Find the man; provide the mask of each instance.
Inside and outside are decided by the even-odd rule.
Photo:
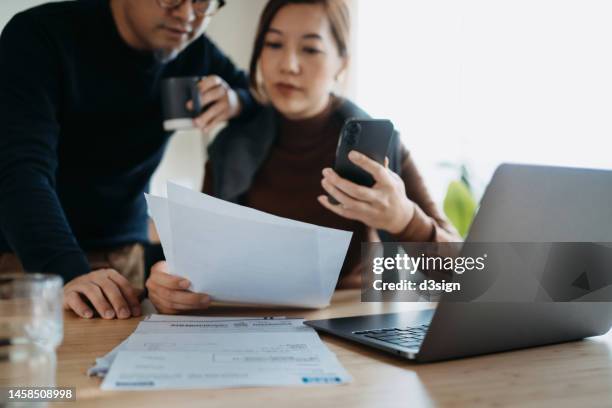
[[[211,18],[224,3],[220,0],[81,0],[47,4],[19,13],[7,25],[0,38],[0,271],[20,269],[60,274],[64,279],[64,306],[87,319],[97,314],[107,319],[140,316],[137,288],[142,286],[142,243],[147,241],[147,212],[143,194],[146,190],[151,176],[161,160],[169,135],[162,130],[160,82],[165,77],[205,76],[200,85],[203,106],[212,105],[194,121],[196,125],[206,131],[220,122],[246,114],[254,107],[245,76],[202,34]]]

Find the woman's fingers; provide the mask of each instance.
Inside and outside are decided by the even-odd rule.
[[[210,298],[208,295],[184,290],[173,290],[165,288],[166,287],[152,285],[149,292],[174,304],[180,304],[192,309],[201,309],[210,303]]]
[[[210,297],[206,294],[190,292],[191,291],[174,291],[170,295],[169,299],[172,303],[177,304],[188,306],[194,309],[201,309],[207,307],[210,303]]]
[[[172,303],[153,293],[149,293],[149,298],[157,310],[159,312],[163,314],[177,314],[183,311],[179,308],[176,308]]]
[[[350,203],[356,201],[353,199],[330,182],[324,178],[321,182],[321,184],[325,191],[333,197],[342,205],[346,208],[349,207]]]
[[[174,313],[178,311],[193,310],[202,310],[207,308],[211,302],[210,297],[206,294],[193,292],[186,290],[191,284],[189,280],[181,277],[169,274],[166,262],[160,262],[152,266],[151,275],[147,281],[146,285],[149,291],[149,297],[159,309]]]
[[[348,219],[360,221],[365,223],[360,216],[351,210],[346,208],[341,205],[336,205],[331,203],[328,196],[322,195],[318,197],[318,201],[326,208],[336,214],[340,216]]]
[[[371,159],[363,154],[354,150],[349,153],[349,158],[352,162],[366,171],[374,178],[377,182],[382,183],[387,181],[389,177],[389,173],[387,168],[379,163]]]
[[[336,199],[345,210],[350,210],[356,213],[362,214],[364,216],[370,212],[370,205],[364,202],[356,200],[345,193],[339,189],[327,180],[323,179],[321,184],[326,192]]]
[[[414,204],[407,198],[403,180],[395,173],[388,169],[389,161],[387,156],[383,165],[356,151],[351,151],[348,156],[352,162],[372,175],[376,183],[371,188],[358,185],[341,177],[331,169],[327,168],[323,170],[324,177],[321,183],[324,189],[329,195],[337,200],[341,205],[333,205],[326,196],[318,196],[318,201],[326,208],[340,216],[351,219],[360,221],[372,228],[384,229],[392,233],[402,231],[414,215]]]
[[[191,286],[191,282],[187,279],[168,273],[166,262],[159,262],[153,266],[151,270],[151,274],[147,282],[147,289],[152,284],[162,286],[168,289],[177,290],[182,290],[187,289]]]
[[[352,182],[341,177],[333,170],[329,168],[323,170],[324,181],[326,180],[343,192],[352,197],[358,200],[366,202],[374,202],[377,198],[376,192],[371,188],[359,185]]]
[[[151,274],[154,274],[160,272],[168,273],[169,275],[170,271],[168,265],[166,261],[160,261],[156,263],[151,267]]]
[[[149,292],[149,298],[159,311],[163,313],[174,314],[186,311],[191,311],[204,310],[209,306],[210,302],[209,297],[207,303],[199,303],[194,305],[192,304],[188,305],[174,302],[163,295],[155,292]]]

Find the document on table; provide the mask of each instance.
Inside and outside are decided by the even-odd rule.
[[[174,317],[156,315],[141,322],[136,330],[118,349],[101,389],[111,390],[180,389],[261,386],[282,386],[336,384],[350,382],[351,378],[331,351],[323,344],[315,331],[304,325],[302,319],[284,318],[216,318],[185,316]]]
[[[276,216],[218,199],[168,182],[168,198],[146,195],[149,211],[154,221],[171,271],[187,278],[192,282],[192,290],[207,293],[216,301],[318,308],[329,305],[353,233],[318,226]]]
[[[192,321],[198,318],[198,324],[203,325],[208,324],[212,325],[219,321],[227,322],[233,320],[249,320],[254,318],[236,317],[207,317],[204,319],[191,316],[175,316],[152,314],[145,318],[139,325],[135,333],[150,332],[156,333],[165,331],[170,332],[176,329],[176,325],[183,321]],[[104,356],[96,359],[94,366],[88,369],[88,375],[91,376],[105,377],[119,351],[124,350],[128,342],[127,338]],[[166,324],[160,325],[148,325],[142,323],[146,322],[155,322],[162,321]],[[145,301],[142,306],[145,307]],[[176,323],[171,326],[170,323]]]

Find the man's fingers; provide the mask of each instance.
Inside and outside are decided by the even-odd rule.
[[[224,112],[230,108],[226,100],[220,100],[211,106],[201,115],[195,119],[196,126],[201,129],[209,128],[213,124],[213,120],[219,116]]]
[[[386,168],[379,163],[362,154],[354,150],[349,153],[349,159],[354,163],[372,175],[373,178],[378,182],[383,182],[387,181],[388,176],[388,172]]]
[[[78,293],[74,291],[71,291],[65,295],[65,304],[80,317],[89,319],[93,317],[93,312],[89,306],[83,301]]]
[[[210,75],[212,76],[207,76],[200,80],[198,84],[198,88],[201,93],[205,93],[214,88],[220,86],[225,86],[225,82],[220,77],[215,75]]]
[[[93,283],[88,282],[73,289],[83,294],[84,294],[102,318],[111,319],[115,318],[115,313],[112,307],[108,302],[104,296],[100,287]]]
[[[203,132],[205,133],[209,133],[214,127],[227,120],[228,119],[227,110],[224,110],[216,116],[212,118],[209,122],[207,126],[204,127]]]
[[[204,107],[224,97],[228,89],[227,85],[219,76],[209,76],[201,80],[198,84],[198,91],[200,95],[200,106]],[[193,101],[189,100],[186,104],[187,109],[191,111],[194,107]]]
[[[102,290],[104,295],[111,304],[112,305],[116,315],[120,319],[128,319],[131,315],[131,310],[126,301],[118,286],[114,281],[107,277],[101,279],[96,282]]]
[[[211,103],[224,98],[227,92],[226,88],[222,86],[217,86],[210,89],[203,94],[200,99],[201,101],[201,106],[206,106]]]
[[[112,270],[109,274],[108,277],[112,282],[116,284],[120,291],[123,297],[129,305],[131,312],[132,316],[138,316],[141,314],[140,303],[136,291],[125,277],[116,271]]]

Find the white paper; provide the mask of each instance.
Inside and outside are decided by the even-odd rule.
[[[157,390],[180,389],[243,387],[262,386],[288,386],[334,384],[342,384],[350,381],[350,377],[335,358],[320,359],[315,356],[309,356],[302,358],[280,359],[276,358],[264,359],[248,358],[241,354],[222,356],[213,353],[199,352],[135,352],[121,351],[102,385],[102,390]]]
[[[125,340],[122,342],[112,350],[104,356],[96,359],[94,366],[88,369],[87,376],[92,376],[105,377],[120,350],[124,349],[127,343],[127,340]]]
[[[185,316],[179,317],[155,316],[141,322],[135,332],[122,344],[102,385],[105,390],[181,389],[259,386],[282,386],[336,384],[348,383],[352,379],[336,358],[322,342],[314,330],[304,325],[302,319],[270,318],[212,318]]]
[[[245,321],[241,325],[246,324],[246,321],[252,320],[261,321],[261,318],[229,317],[210,317],[176,316],[152,314],[145,317],[145,319],[139,323],[134,333],[159,333],[180,332],[178,324],[183,323],[184,330],[188,330],[187,327],[191,327],[192,332],[199,327],[214,327],[214,325],[219,323],[226,326],[228,322],[235,321]],[[93,367],[89,368],[87,374],[91,376],[105,377],[119,351],[126,349],[129,338],[121,342],[121,343],[103,357],[97,358]],[[277,322],[283,320],[285,317],[271,317],[263,319],[266,321],[272,321]],[[147,309],[149,305],[152,306],[148,300],[142,302],[143,310]],[[284,323],[284,325],[289,324],[295,325],[297,324],[293,319]],[[191,324],[196,322],[198,325]],[[185,325],[190,323],[190,326]],[[147,322],[152,324],[146,324]]]
[[[174,183],[168,182],[167,187],[169,201],[221,215],[226,215],[253,221],[265,222],[277,225],[293,226],[316,231],[319,267],[321,283],[321,288],[326,298],[330,298],[334,291],[340,270],[344,261],[344,257],[337,254],[346,254],[352,233],[346,231],[323,227],[277,216],[247,207],[238,205],[204,194],[199,193]]]
[[[140,334],[190,334],[224,332],[241,332],[247,330],[253,330],[258,332],[303,331],[309,331],[309,327],[302,325],[302,319],[279,317],[214,317],[180,316],[154,315],[139,323],[133,335]]]
[[[168,199],[147,195],[149,211],[155,222],[171,271],[190,280],[194,291],[207,293],[216,301],[320,308],[328,305],[332,295],[353,233],[318,226],[279,217],[211,197],[168,182]]]
[[[174,255],[172,239],[172,232],[170,226],[170,220],[168,216],[168,201],[163,198],[145,194],[145,197],[148,207],[149,214],[154,220],[157,233],[161,240],[165,258],[169,268],[172,271],[176,270],[173,258]]]
[[[317,235],[315,231],[294,227],[276,225],[202,211],[169,201],[168,205],[171,227],[173,235],[174,263],[177,272],[186,277],[192,282],[192,290],[209,294],[213,300],[231,302],[319,307],[327,303],[322,295],[318,262]]]

